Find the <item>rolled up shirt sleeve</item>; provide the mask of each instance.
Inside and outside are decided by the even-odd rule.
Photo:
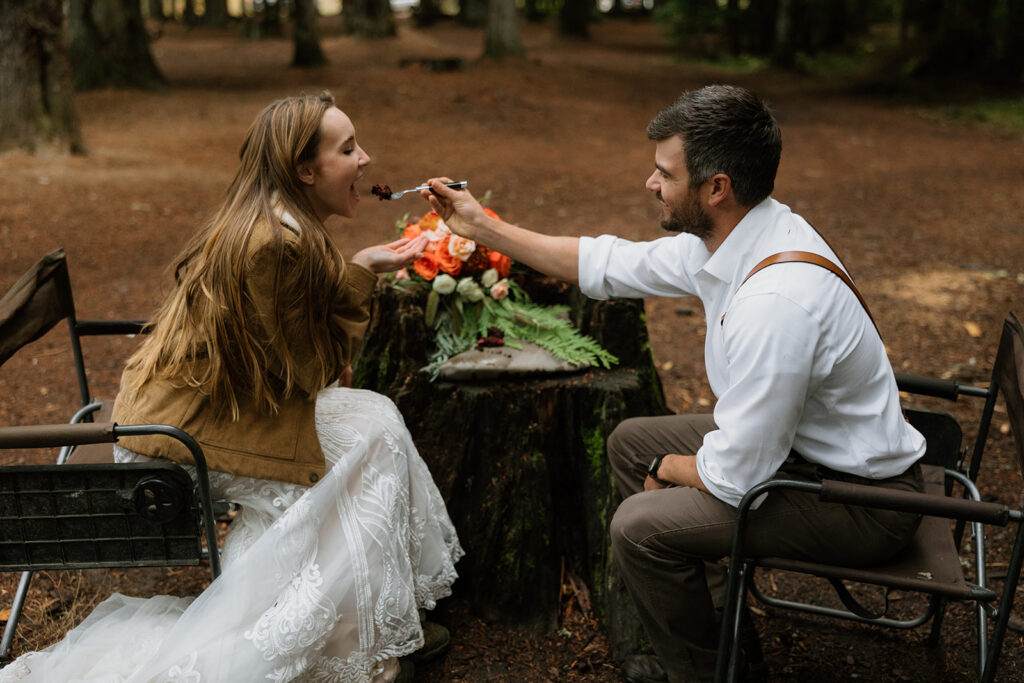
[[[737,507],[745,493],[755,485],[772,477],[788,456],[809,395],[820,380],[816,368],[816,352],[820,335],[819,324],[806,310],[785,297],[775,294],[760,294],[735,302],[722,322],[729,386],[719,398],[713,414],[718,429],[707,434],[697,454],[697,469],[703,483],[715,497]]]
[[[578,265],[580,290],[590,298],[604,300],[614,297],[640,298],[647,296],[687,296],[696,294],[696,286],[689,273],[696,269],[688,263],[693,257],[693,250],[698,247],[703,250],[702,243],[691,235],[682,234],[663,238],[649,242],[634,242],[610,235],[580,238]]]

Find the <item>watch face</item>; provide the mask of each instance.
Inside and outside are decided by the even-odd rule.
[[[654,458],[648,468],[648,472],[651,476],[656,478],[657,472],[660,466],[661,461],[663,456],[659,455]]]

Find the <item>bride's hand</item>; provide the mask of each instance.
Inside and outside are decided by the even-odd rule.
[[[359,265],[377,274],[391,272],[408,265],[422,256],[422,253],[428,242],[426,236],[421,235],[411,239],[403,238],[388,244],[369,247],[358,252],[351,258],[351,262]]]

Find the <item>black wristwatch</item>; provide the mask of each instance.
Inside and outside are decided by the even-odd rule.
[[[663,459],[667,454],[663,453],[655,456],[649,465],[648,472],[649,476],[662,483],[667,483],[658,477],[658,472]]]

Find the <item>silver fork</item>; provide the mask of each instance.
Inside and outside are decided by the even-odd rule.
[[[405,194],[409,192],[416,192],[427,189],[431,189],[429,185],[424,185],[413,188],[397,192],[394,192],[386,196],[383,196],[382,199],[388,199],[393,200],[401,198]],[[445,186],[454,189],[462,189],[468,186],[468,181],[458,181],[456,182],[445,183]]]

